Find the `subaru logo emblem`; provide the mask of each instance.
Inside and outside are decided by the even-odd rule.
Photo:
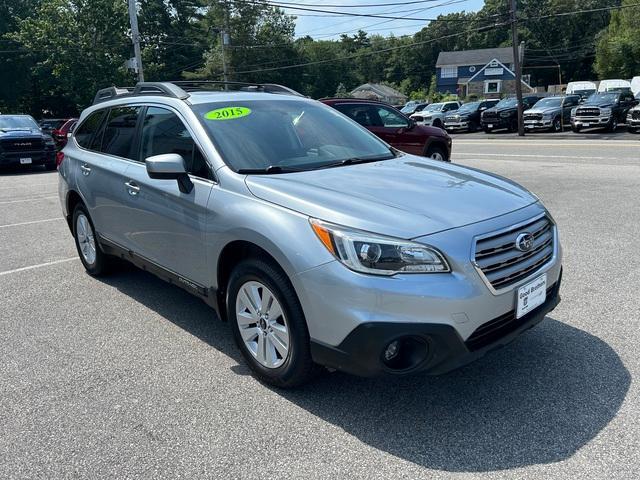
[[[518,235],[515,242],[515,246],[519,251],[526,252],[530,251],[533,247],[534,241],[534,235],[528,232],[525,232]]]

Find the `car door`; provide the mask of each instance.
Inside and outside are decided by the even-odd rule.
[[[396,146],[397,142],[397,137],[396,130],[385,128],[376,110],[376,105],[365,103],[342,103],[334,105],[337,110],[346,115],[391,145]]]
[[[403,115],[394,109],[384,106],[377,106],[377,115],[382,123],[382,127],[388,136],[394,136],[394,141],[393,146],[405,152],[421,155],[424,153],[425,143],[425,134],[419,132],[411,121]]]
[[[122,187],[125,171],[132,156],[131,149],[140,107],[120,106],[94,112],[80,126],[74,137],[79,148],[73,146],[64,150],[65,155],[79,164],[76,180],[79,191],[88,209],[96,231],[99,235],[121,245],[125,241],[123,228],[120,220],[126,199]]]
[[[125,230],[128,248],[137,255],[202,287],[208,286],[209,270],[205,245],[205,228],[208,216],[207,204],[214,184],[212,172],[194,138],[193,134],[178,112],[164,106],[150,106],[145,109],[140,127],[137,161],[130,163],[125,175],[126,179],[121,186],[128,199]],[[166,153],[176,153],[182,156],[194,187],[189,193],[181,193],[176,180],[151,179],[146,171],[145,158]]]

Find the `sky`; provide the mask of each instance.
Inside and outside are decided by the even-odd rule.
[[[407,17],[400,20],[394,20],[379,18],[339,16],[324,13],[296,10],[288,8],[283,8],[286,13],[297,16],[296,25],[296,37],[308,35],[317,39],[327,39],[338,38],[342,32],[352,36],[360,29],[372,34],[379,34],[385,36],[392,34],[396,36],[412,34],[424,28],[428,22],[424,21],[408,20],[412,18],[424,19],[429,18],[434,18],[441,14],[463,11],[476,11],[482,8],[484,0],[427,0],[416,3],[407,4],[401,0],[334,0],[327,1],[317,0],[282,0],[291,3],[295,3],[298,7],[364,14],[370,14],[400,17]],[[352,8],[345,6],[368,5],[374,4],[393,4],[384,6],[369,6]]]

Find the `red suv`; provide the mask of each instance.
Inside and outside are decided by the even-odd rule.
[[[68,139],[68,134],[72,132],[78,122],[78,118],[72,118],[67,120],[58,128],[52,130],[51,134],[56,144],[57,149],[60,150],[65,147]]]
[[[384,103],[370,100],[347,98],[328,98],[321,101],[348,116],[394,147],[407,153],[424,156],[443,161],[450,161],[451,145],[451,138],[444,130],[434,127],[419,125],[396,109]]]

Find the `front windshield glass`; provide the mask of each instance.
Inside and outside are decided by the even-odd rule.
[[[554,97],[552,98],[546,98],[542,99],[535,104],[533,108],[538,108],[557,107],[561,106],[562,102],[562,98],[560,97]]]
[[[462,105],[457,111],[457,113],[472,112],[477,110],[480,104],[480,102],[470,102],[472,103],[467,103]]]
[[[429,112],[440,111],[442,108],[444,104],[442,103],[434,103],[429,105],[422,111]]]
[[[39,128],[37,124],[33,118],[29,116],[19,115],[21,116],[0,116],[0,129],[37,129]]]
[[[412,105],[408,105],[402,108],[401,111],[403,113],[412,113],[416,107],[417,104],[410,104]]]
[[[597,93],[592,95],[586,100],[585,104],[589,104],[612,103],[616,103],[619,94],[615,93]]]
[[[332,108],[319,103],[302,100],[264,100],[234,101],[199,104],[192,107],[227,164],[234,170],[261,170],[278,168],[284,170],[299,170],[312,169],[347,161],[382,160],[396,156],[385,143],[356,123]]]
[[[495,106],[495,108],[499,108],[497,109],[508,107],[513,107],[517,106],[517,99],[515,98],[507,98],[500,100]]]

